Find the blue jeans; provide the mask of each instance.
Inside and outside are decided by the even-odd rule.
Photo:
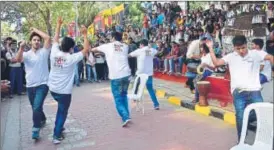
[[[268,82],[268,81],[265,75],[264,75],[260,73],[260,84],[264,84],[264,83]]]
[[[60,94],[52,92],[51,93],[51,94],[53,97],[58,103],[58,108],[56,116],[54,132],[54,137],[60,138],[61,136],[63,127],[67,117],[69,106],[70,108],[71,100],[71,94]]]
[[[173,73],[175,72],[175,61],[172,57],[172,59],[168,59],[169,64],[170,68],[170,72]],[[184,60],[183,57],[178,57],[179,68],[179,72],[182,73],[182,68]]]
[[[202,75],[202,79],[200,80],[204,80],[204,79],[212,74],[212,72],[208,70],[205,70],[203,74]],[[199,93],[197,85],[195,88],[195,99],[197,103],[199,100]]]
[[[31,87],[27,88],[27,91],[30,103],[32,107],[33,113],[33,128],[39,129],[41,126],[41,122],[46,120],[45,113],[44,115],[43,109],[43,105],[46,95],[47,97],[48,90],[48,86],[44,84],[36,87]]]
[[[13,94],[15,93],[15,89],[16,89],[18,94],[21,94],[23,90],[23,69],[20,67],[10,67],[10,77],[11,89],[11,93]]]
[[[164,71],[168,71],[168,59],[166,59],[168,58],[164,59]]]
[[[93,73],[94,81],[97,81],[97,75],[96,71],[95,66],[92,66],[88,64],[85,66],[87,67],[87,71],[88,81],[92,81],[91,76],[92,76],[91,73]]]
[[[235,89],[233,92],[233,100],[236,113],[236,123],[238,139],[239,141],[240,137],[242,128],[243,118],[244,111],[247,106],[248,105],[252,103],[263,102],[263,97],[262,99],[261,91],[242,91],[241,93],[239,89]],[[255,118],[255,114],[251,114],[251,119]]]
[[[78,86],[80,85],[80,79],[79,75],[78,64],[76,64],[75,70],[74,83],[75,84]]]
[[[116,107],[117,112],[118,112],[121,117],[123,122],[124,122],[130,118],[129,110],[128,105],[128,101],[127,94],[129,83],[129,76],[123,78],[111,80],[111,86],[112,94],[113,94]]]
[[[143,34],[143,38],[148,40],[148,28],[143,28],[142,30]]]
[[[154,105],[154,107],[159,107],[159,103],[155,94],[153,87],[153,78],[154,77],[150,76],[149,77],[146,84],[147,89],[152,100]]]

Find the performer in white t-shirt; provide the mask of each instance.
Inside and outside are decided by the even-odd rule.
[[[129,79],[131,72],[128,62],[128,45],[121,43],[122,37],[122,35],[118,32],[114,32],[111,34],[112,38],[112,42],[107,44],[99,45],[101,46],[92,49],[92,51],[97,52],[95,51],[103,52],[105,55],[109,70],[109,78],[111,81],[111,85],[112,93],[114,97],[116,108],[118,112],[122,119],[122,125],[124,128],[128,124],[130,120],[130,116],[128,108],[128,104],[127,93],[130,80]]]
[[[149,47],[148,45],[148,41],[145,39],[144,39],[140,41],[140,48],[134,51],[129,54],[129,57],[137,57],[137,70],[136,74],[147,74],[149,77],[147,83],[146,82],[147,89],[153,102],[155,111],[156,110],[159,110],[159,103],[155,94],[153,87],[153,59],[156,54],[157,54],[157,50],[154,49]]]
[[[32,118],[33,120],[32,139],[38,140],[39,138],[40,129],[45,125],[46,121],[46,117],[43,111],[43,104],[46,96],[48,92],[48,87],[47,85],[49,72],[48,63],[50,51],[51,40],[49,35],[35,28],[31,28],[30,43],[31,41],[31,50],[24,52],[24,48],[26,44],[25,40],[21,42],[19,50],[16,57],[16,61],[21,63],[22,62],[24,63],[26,74],[26,82],[27,92],[31,106],[32,106],[33,115]],[[41,49],[41,42],[42,38],[44,41],[44,45]]]
[[[80,62],[88,52],[89,48],[89,43],[87,39],[87,30],[83,25],[81,28],[81,32],[84,37],[84,47],[82,51],[76,53],[72,53],[75,43],[73,39],[69,37],[63,37],[60,48],[58,43],[59,39],[60,29],[62,22],[61,16],[58,20],[54,40],[51,52],[50,58],[51,64],[51,68],[49,76],[48,86],[52,96],[58,103],[58,108],[56,118],[54,131],[53,138],[53,144],[59,144],[63,138],[62,132],[65,128],[63,127],[67,117],[68,111],[71,101],[71,97],[76,66],[78,62]]]
[[[263,84],[267,82],[271,81],[272,77],[272,67],[270,61],[266,60],[264,60],[261,62],[260,75],[260,83]],[[267,54],[268,53],[262,50],[264,45],[264,41],[261,39],[253,39],[252,42],[252,47],[254,50],[261,51],[261,53],[263,53]]]
[[[260,69],[261,61],[264,60],[269,60],[273,65],[273,56],[263,53],[260,51],[249,51],[247,48],[247,42],[246,37],[242,35],[239,35],[234,37],[232,41],[234,48],[234,52],[227,55],[220,59],[216,58],[213,48],[213,41],[207,41],[207,45],[210,49],[210,53],[214,66],[221,66],[226,64],[229,66],[229,70],[231,78],[231,91],[234,101],[234,105],[236,113],[236,123],[237,127],[238,139],[239,141],[241,132],[243,119],[244,110],[248,104],[259,102],[263,102],[263,100],[260,89],[261,89],[261,86],[259,78]]]

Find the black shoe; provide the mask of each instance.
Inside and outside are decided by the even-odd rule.
[[[160,110],[160,107],[158,106],[153,108],[156,110]]]

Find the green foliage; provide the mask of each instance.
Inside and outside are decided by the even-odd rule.
[[[85,25],[87,27],[91,24],[93,23],[94,18],[99,12],[100,11],[98,5],[101,5],[96,2],[79,2],[77,6],[78,8],[79,14],[78,19],[78,23],[81,25]]]
[[[1,21],[4,21],[10,23],[10,24],[16,22],[17,18],[16,20],[16,16],[20,16],[20,12],[18,10],[17,12],[18,6],[18,2],[5,1],[1,1],[0,10],[1,8]]]
[[[189,1],[190,10],[195,10],[199,8],[203,8],[207,3],[208,2],[200,1]]]
[[[128,21],[130,24],[135,26],[138,27],[142,26],[142,20],[144,16],[144,12],[143,14],[141,7],[141,3],[139,2],[130,2],[127,7],[128,7],[127,10],[128,8],[128,13],[127,15]]]
[[[75,16],[75,14],[73,10],[73,3],[71,2],[45,2],[39,1],[41,2],[18,2],[19,7],[18,9],[22,14],[22,15],[26,20],[26,21],[23,25],[23,32],[26,36],[29,33],[26,33],[30,27],[35,27],[41,30],[46,32],[50,35],[52,36],[52,34],[56,25],[56,21],[58,17],[58,16],[62,16],[64,20],[64,25],[74,20]],[[32,8],[37,8],[35,9]]]

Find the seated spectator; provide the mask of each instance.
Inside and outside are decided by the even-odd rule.
[[[7,80],[1,80],[1,100],[2,102],[3,98],[6,98],[4,97],[8,95],[10,99],[11,97],[10,84],[9,86],[10,82]]]
[[[155,56],[154,61],[154,65],[155,71],[160,71],[161,66],[161,62],[163,62],[165,57],[166,56],[168,52],[167,49],[166,49],[161,41],[157,41],[157,48],[158,52]]]
[[[172,49],[171,51],[167,56],[164,61],[164,70],[163,74],[164,73],[168,72],[169,75],[173,74],[175,72],[174,68],[175,70],[175,66],[174,62],[177,61],[179,56],[180,56],[179,53],[179,47],[177,43],[175,42],[173,42]],[[168,70],[168,63],[169,65],[169,73]]]

